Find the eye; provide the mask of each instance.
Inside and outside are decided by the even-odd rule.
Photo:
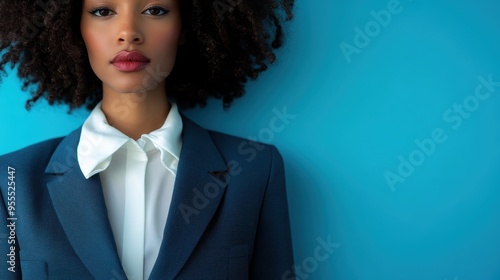
[[[106,17],[110,15],[111,15],[112,11],[109,9],[104,7],[101,7],[94,9],[88,12],[94,16],[99,17]]]
[[[166,14],[170,11],[162,7],[156,6],[154,6],[149,8],[144,12],[147,14],[155,16],[161,16]]]

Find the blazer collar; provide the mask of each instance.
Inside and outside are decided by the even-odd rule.
[[[172,200],[159,254],[150,276],[151,279],[174,279],[188,259],[217,209],[228,183],[228,167],[208,131],[195,124],[181,113],[183,123],[182,138],[182,145]],[[65,232],[73,248],[87,268],[95,278],[126,278],[120,263],[106,209],[99,173],[86,180],[78,164],[76,152],[81,132],[81,127],[63,139],[56,149],[45,171],[53,177],[47,184],[54,208]]]
[[[47,186],[53,206],[62,227],[72,247],[83,263],[95,279],[127,279],[118,256],[115,242],[107,215],[107,211],[101,186],[99,175],[92,176],[88,179],[85,178],[78,164],[76,151],[80,136],[81,127],[63,139],[56,149],[45,171],[50,176]]]
[[[216,211],[226,189],[229,169],[208,131],[202,128],[181,114],[184,127],[182,135],[183,142],[172,200],[164,232],[163,240],[157,260],[150,276],[151,279],[174,279],[190,256]]]

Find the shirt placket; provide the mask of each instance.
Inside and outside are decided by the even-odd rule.
[[[144,269],[144,248],[145,226],[145,184],[146,168],[148,159],[146,154],[137,143],[130,141],[127,145],[127,156],[125,172],[125,204],[124,215],[122,265],[127,275],[128,279],[133,280],[138,280],[143,279]]]

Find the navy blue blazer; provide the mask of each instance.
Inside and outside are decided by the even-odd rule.
[[[244,139],[204,129],[182,115],[183,125],[182,137],[183,141],[172,200],[159,254],[149,279],[276,279],[289,278],[293,263],[293,256],[282,158],[274,146],[250,142]],[[93,279],[120,280],[127,279],[120,262],[108,217],[99,175],[85,179],[79,167],[76,154],[81,127],[66,137],[48,140],[0,157],[0,279],[50,279]]]

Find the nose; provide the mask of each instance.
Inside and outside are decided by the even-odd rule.
[[[119,41],[123,43],[123,42],[128,43],[142,43],[142,38],[139,34],[131,32],[121,32],[119,37]]]
[[[121,31],[118,37],[118,41],[121,43],[132,43],[139,44],[143,42],[143,36],[137,32],[131,31]]]
[[[118,22],[119,26],[119,30],[117,38],[119,43],[126,43],[133,44],[131,43],[139,44],[143,43],[144,37],[140,29],[139,19],[135,19],[134,16],[129,13],[123,13]]]

